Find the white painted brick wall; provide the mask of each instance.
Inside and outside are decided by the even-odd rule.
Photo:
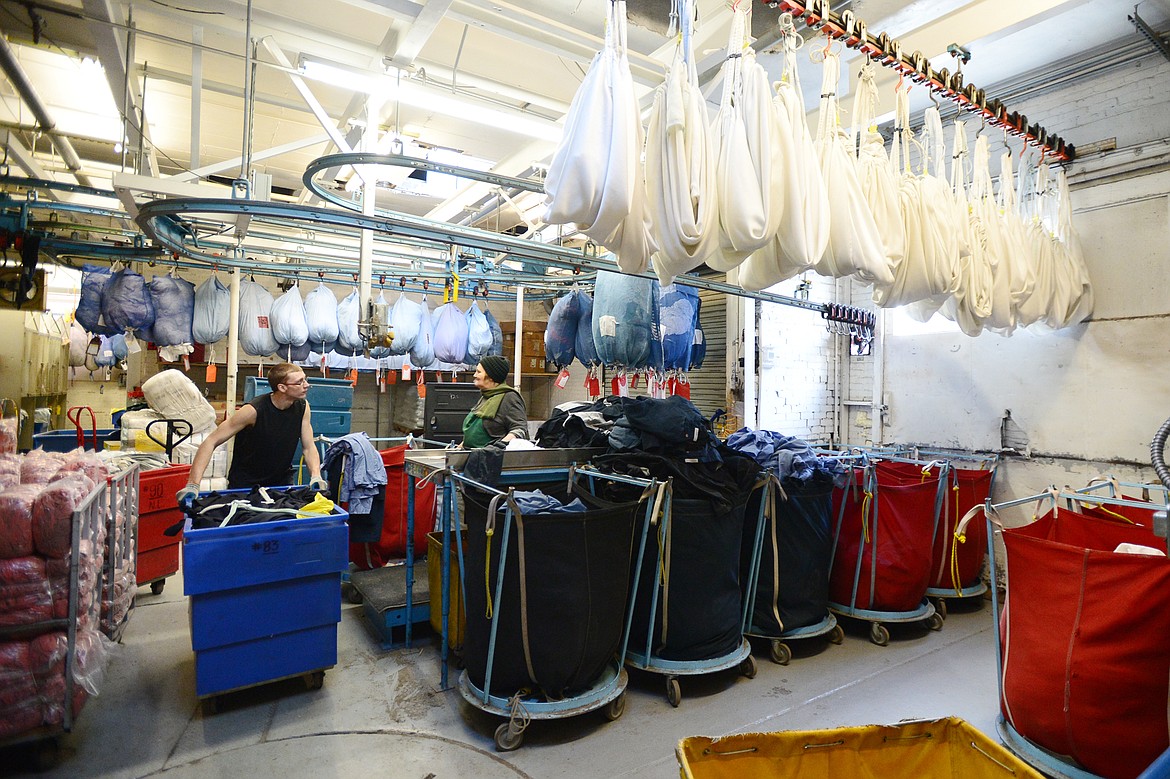
[[[759,424],[760,428],[817,441],[827,441],[836,429],[833,391],[832,340],[821,317],[809,311],[782,305],[762,303],[759,312]],[[810,300],[817,302],[833,301],[834,281],[811,273],[807,277],[812,284]],[[792,296],[798,280],[790,280],[777,286],[773,291]]]

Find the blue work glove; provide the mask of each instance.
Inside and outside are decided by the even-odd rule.
[[[188,484],[176,493],[176,501],[179,506],[183,506],[194,500],[199,494],[199,489],[197,484]]]
[[[326,496],[329,496],[329,486],[327,481],[324,477],[318,476],[310,480],[309,485],[310,489]]]

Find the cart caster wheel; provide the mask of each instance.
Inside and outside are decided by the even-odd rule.
[[[495,732],[494,738],[497,751],[503,752],[512,751],[520,747],[523,740],[523,731],[513,733],[509,723],[505,722],[498,727]]]
[[[163,592],[165,585],[165,579],[163,580],[157,581],[150,584],[150,587],[152,594],[157,595],[161,594]]]
[[[200,704],[202,715],[204,718],[216,715],[218,709],[216,696],[201,700]]]
[[[739,671],[741,675],[749,679],[755,678],[757,671],[757,666],[754,657],[749,654],[739,665]]]
[[[842,644],[844,640],[844,629],[838,624],[833,627],[829,634],[829,641],[836,645]]]
[[[681,694],[681,689],[677,678],[669,677],[666,682],[667,694],[667,699],[671,706],[677,708],[680,704],[682,699]]]
[[[792,657],[791,651],[787,644],[779,640],[773,640],[771,643],[771,658],[774,663],[784,666],[788,665]]]
[[[936,613],[944,621],[947,617],[947,602],[945,598],[939,598],[934,601],[934,604]]]
[[[352,584],[346,583],[341,584],[341,594],[343,599],[348,603],[360,605],[363,601],[362,595]]]
[[[311,691],[318,690],[323,687],[325,672],[323,670],[304,674],[304,681],[307,689]]]
[[[626,705],[626,695],[623,691],[618,697],[610,701],[605,707],[603,711],[605,718],[609,721],[616,721],[623,715]]]
[[[876,623],[871,624],[870,635],[871,642],[879,646],[884,646],[888,645],[890,637],[888,629],[880,623]]]
[[[942,629],[944,622],[944,617],[938,613],[934,613],[928,618],[926,622],[928,628],[932,631],[938,631]]]

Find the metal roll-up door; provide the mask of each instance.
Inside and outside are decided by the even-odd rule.
[[[727,341],[727,297],[724,293],[705,290],[699,290],[701,304],[700,319],[707,347],[702,369],[689,371],[688,375],[691,385],[691,400],[702,413],[709,417],[718,409],[727,409],[727,384],[726,363]]]

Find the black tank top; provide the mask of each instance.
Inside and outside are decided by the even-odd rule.
[[[234,489],[256,486],[284,486],[292,483],[292,460],[298,443],[306,404],[305,400],[297,400],[288,408],[282,411],[273,404],[270,393],[255,397],[249,404],[255,408],[257,417],[254,424],[239,431],[235,436],[234,453],[228,476],[229,488]]]

